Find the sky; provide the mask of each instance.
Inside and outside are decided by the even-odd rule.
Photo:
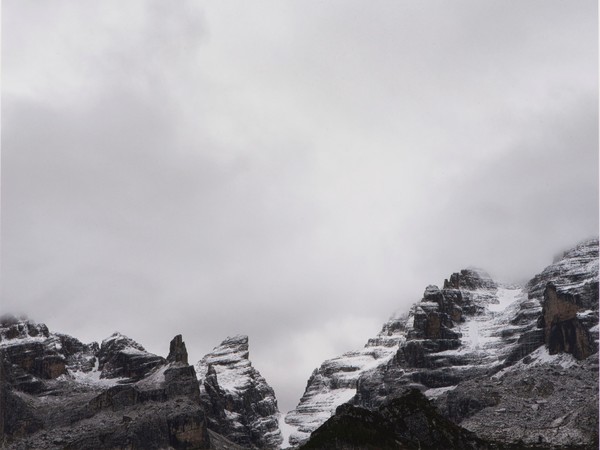
[[[248,334],[251,361],[274,388],[283,412],[295,406],[313,369],[326,359],[363,346],[392,314],[406,312],[430,284],[441,285],[450,274],[468,266],[480,266],[501,282],[523,282],[542,270],[561,251],[598,234],[598,9],[597,1],[505,0],[283,1],[63,1],[6,0],[2,2],[1,311],[23,315],[87,342],[101,340],[118,330],[165,357],[171,337],[182,333],[193,364],[228,336]]]

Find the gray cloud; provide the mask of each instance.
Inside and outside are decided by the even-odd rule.
[[[333,2],[321,3],[281,2],[198,4],[191,2],[62,2],[47,4],[22,0],[3,2],[2,229],[2,310],[24,312],[55,329],[89,340],[99,340],[118,329],[143,343],[149,350],[166,355],[169,338],[182,332],[195,361],[229,334],[249,333],[253,363],[273,385],[285,410],[299,398],[310,371],[326,358],[362,345],[389,315],[419,299],[426,284],[441,283],[452,272],[469,265],[482,266],[502,280],[521,280],[542,269],[559,250],[598,232],[597,4],[590,2],[470,2]]]

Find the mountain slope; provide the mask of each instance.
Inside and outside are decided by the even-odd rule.
[[[199,389],[193,368],[187,364],[186,358],[176,361],[171,354],[167,360],[147,352],[136,342],[117,333],[104,341],[101,347],[96,344],[86,345],[69,336],[50,333],[45,325],[4,316],[0,321],[0,359],[3,375],[0,380],[2,424],[2,448],[24,449],[35,448],[93,449],[112,448],[179,448],[202,449],[211,447],[205,416],[200,402]]]
[[[293,430],[286,445],[296,445],[307,439],[311,432],[333,414],[338,406],[350,400],[356,394],[356,383],[362,373],[387,362],[393,357],[400,342],[405,340],[405,325],[403,319],[392,319],[384,325],[381,332],[367,343],[363,349],[346,353],[338,357],[325,361],[319,368],[314,371],[309,380],[304,394],[295,410],[289,412],[285,417],[285,421]]]
[[[200,383],[201,398],[208,411],[210,427],[238,444],[250,447],[267,449],[278,448],[282,438],[278,423],[279,412],[274,392],[257,370],[253,367],[249,359],[248,336],[235,336],[228,338],[201,359],[196,366],[196,373]]]
[[[535,277],[524,287],[498,285],[483,270],[467,269],[451,275],[440,288],[428,285],[421,301],[414,305],[405,318],[391,320],[383,327],[396,329],[397,335],[383,358],[372,358],[368,363],[352,364],[368,351],[369,343],[363,349],[324,362],[309,379],[305,393],[296,409],[286,415],[286,423],[296,426],[288,441],[292,444],[304,442],[309,434],[333,414],[335,407],[347,401],[369,409],[377,409],[390,398],[416,387],[433,400],[447,417],[486,438],[556,445],[579,443],[593,445],[597,438],[598,366],[598,239],[583,243],[564,253],[562,257]],[[537,374],[533,381],[526,374],[530,372]]]

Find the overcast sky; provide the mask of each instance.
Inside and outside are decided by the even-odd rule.
[[[170,338],[182,332],[193,363],[231,334],[249,334],[251,361],[274,388],[283,412],[295,406],[313,369],[326,358],[361,347],[395,311],[405,312],[429,284],[440,284],[453,272],[474,264],[501,281],[524,281],[543,269],[558,252],[598,233],[598,17],[596,1],[348,1],[65,1],[3,0],[2,7],[2,312],[25,313],[54,330],[72,334],[84,341],[101,340],[117,329],[140,342],[150,351],[167,356]]]

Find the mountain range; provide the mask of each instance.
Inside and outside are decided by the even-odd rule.
[[[181,335],[173,337],[167,358],[147,352],[142,345],[118,332],[99,343],[84,344],[74,337],[50,331],[44,324],[7,315],[0,317],[0,444],[6,449],[244,449],[274,449],[291,447],[304,449],[531,448],[598,448],[598,239],[591,239],[567,251],[523,286],[498,284],[482,269],[468,268],[450,275],[442,284],[426,286],[422,299],[400,316],[393,316],[363,348],[323,362],[308,378],[306,389],[296,408],[284,415],[279,412],[275,392],[250,361],[248,336],[230,336],[194,365],[189,364],[186,346]]]

